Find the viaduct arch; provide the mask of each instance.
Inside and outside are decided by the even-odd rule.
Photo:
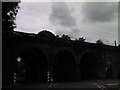
[[[54,68],[54,80],[57,81],[74,81],[75,80],[76,72],[75,73],[76,69],[76,63],[77,65],[76,59],[73,54],[69,51],[65,50],[63,50],[59,51],[55,56],[55,60],[56,58],[57,62]]]
[[[91,80],[89,79],[93,80],[91,79],[97,79],[98,77],[97,72],[99,65],[99,61],[98,61],[96,56],[93,54],[89,52],[90,53],[85,53],[82,57],[80,61],[80,68],[81,76],[81,80]]]
[[[47,73],[46,73],[48,69],[48,61],[45,54],[43,53],[44,52],[36,48],[29,48],[25,50],[21,52],[22,53],[18,56],[19,60],[21,57],[21,61],[18,62],[17,65],[18,70],[21,70],[18,72],[25,75],[23,75],[24,81],[22,82],[46,82],[47,80]]]

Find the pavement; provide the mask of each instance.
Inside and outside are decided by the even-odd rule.
[[[120,88],[120,81],[118,80],[90,80],[88,81],[74,82],[55,82],[54,84],[54,82],[50,84],[46,83],[38,83],[28,84],[20,85],[16,85],[16,88],[25,88],[40,89],[38,88],[47,89],[52,89],[50,88],[55,89],[72,89],[70,88],[74,89],[85,90],[91,90],[89,89],[96,90],[120,90],[119,86]]]

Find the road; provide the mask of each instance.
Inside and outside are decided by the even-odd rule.
[[[56,83],[48,84],[44,83],[40,83],[28,84],[15,86],[18,88],[47,88],[45,89],[49,88],[56,89],[58,88],[63,89],[64,88],[68,89],[75,88],[73,89],[85,90],[83,89],[88,90],[92,89],[93,90],[93,89],[96,90],[120,90],[119,88],[120,84],[118,80],[92,80],[90,81],[73,82],[68,82],[58,83],[60,82]]]

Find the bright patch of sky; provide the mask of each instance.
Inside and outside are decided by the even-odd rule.
[[[86,41],[90,42],[94,42],[99,39],[100,39],[104,42],[103,43],[110,45],[114,45],[114,40],[118,41],[118,0],[116,0],[116,2],[107,2],[107,1],[109,0],[103,0],[106,1],[106,2],[102,2],[102,0],[99,2],[94,2],[95,0],[92,0],[93,2],[84,2],[88,0],[83,0],[83,2],[77,2],[79,1],[77,0],[73,2],[71,1],[73,0],[63,2],[59,2],[59,0],[57,0],[58,2],[51,1],[49,0],[45,0],[45,2],[37,2],[37,0],[34,1],[30,0],[32,2],[22,2],[20,5],[21,8],[20,9],[17,15],[16,21],[17,25],[17,28],[14,30],[17,31],[32,33],[37,33],[43,30],[47,30],[50,31],[56,35],[60,35],[64,34],[68,35],[73,39],[77,38],[82,37],[86,38]],[[26,1],[28,0],[24,0]]]

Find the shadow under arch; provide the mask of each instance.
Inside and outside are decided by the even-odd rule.
[[[80,70],[81,76],[81,80],[91,80],[98,79],[98,75],[97,72],[99,64],[98,63],[97,57],[93,54],[88,52],[89,53],[85,53],[82,57],[80,61]]]
[[[47,77],[48,63],[46,56],[43,51],[36,48],[31,48],[27,49],[22,52],[21,53],[19,57],[21,58],[21,61],[19,62],[19,66],[21,62],[21,67],[22,67],[21,71],[18,72],[23,73],[24,73],[24,78],[25,78],[23,82],[31,83],[36,82],[45,82],[47,81]]]
[[[76,81],[76,76],[75,78],[76,72],[76,60],[73,54],[69,51],[65,50],[63,50],[59,51],[56,55],[55,58],[57,61],[57,62],[54,68],[53,69],[53,77],[55,82],[65,82],[72,81]]]

